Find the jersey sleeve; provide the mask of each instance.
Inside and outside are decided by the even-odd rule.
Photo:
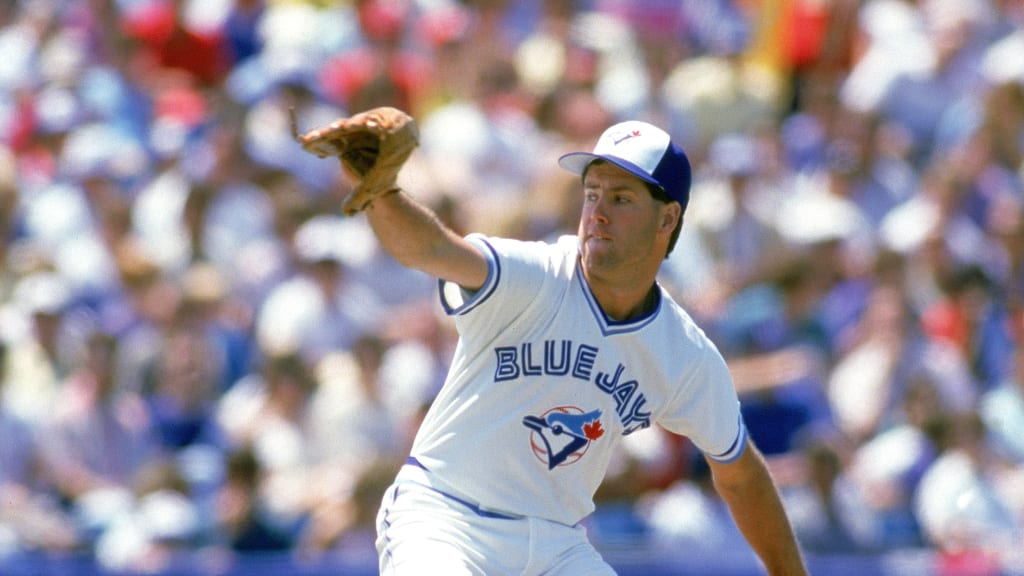
[[[467,313],[482,303],[487,301],[498,286],[501,279],[502,266],[497,253],[490,243],[482,235],[472,234],[465,238],[485,256],[488,266],[488,274],[484,284],[478,289],[474,291],[467,290],[455,283],[441,279],[438,281],[441,304],[446,314],[450,316],[459,316]]]
[[[747,431],[742,418],[738,396],[725,360],[709,340],[703,338],[698,359],[683,377],[683,381],[676,396],[670,403],[658,422],[665,429],[686,436],[708,457],[719,462],[730,462],[741,456],[747,444]]]
[[[505,324],[535,300],[541,292],[548,277],[553,253],[552,246],[541,242],[530,242],[490,237],[478,234],[471,234],[466,237],[487,259],[489,271],[484,286],[475,291],[468,291],[451,282],[439,281],[440,300],[446,314],[454,316],[459,323],[467,323],[469,317],[480,318],[479,322]]]

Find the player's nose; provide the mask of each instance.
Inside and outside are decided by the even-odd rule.
[[[588,215],[590,219],[603,223],[608,223],[608,218],[609,196],[605,194],[597,194],[594,200],[588,204]]]

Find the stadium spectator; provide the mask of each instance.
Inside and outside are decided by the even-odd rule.
[[[0,503],[0,560],[21,550],[39,550],[57,552],[72,550],[80,544],[78,536],[41,474],[41,457],[40,442],[45,440],[27,421],[7,407],[3,396],[5,385],[4,377],[0,375]],[[0,340],[0,368],[8,356],[6,345]]]
[[[142,398],[134,391],[125,388],[115,371],[118,342],[115,336],[96,330],[83,341],[80,356],[71,373],[63,381],[48,417],[39,432],[44,435],[43,454],[46,480],[68,505],[77,527],[88,543],[99,537],[122,513],[126,513],[134,507],[133,484],[140,472],[160,459],[158,439]]]

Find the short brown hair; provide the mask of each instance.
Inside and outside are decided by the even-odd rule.
[[[649,192],[654,199],[664,203],[675,202],[679,203],[670,197],[662,187],[651,183],[645,182]],[[680,234],[683,221],[683,212],[681,211],[679,218],[673,231],[666,251],[665,258],[667,259],[676,245]]]

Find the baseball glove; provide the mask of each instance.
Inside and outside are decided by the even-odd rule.
[[[343,212],[349,216],[364,210],[376,197],[398,190],[396,183],[398,173],[413,151],[419,144],[418,129],[414,119],[403,111],[390,107],[379,107],[338,120],[324,127],[312,130],[303,135],[299,134],[294,111],[291,111],[291,127],[294,138],[302,145],[303,149],[322,158],[337,156],[346,172],[356,180],[355,189],[345,201],[342,207]]]

